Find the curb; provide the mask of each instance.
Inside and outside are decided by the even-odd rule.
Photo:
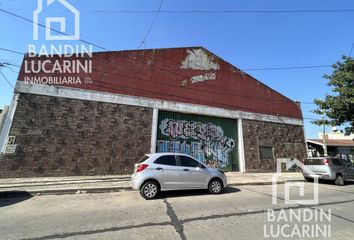
[[[32,196],[51,195],[55,195],[76,194],[99,193],[119,192],[126,191],[135,191],[129,186],[125,187],[117,187],[95,188],[85,188],[79,189],[75,188],[71,189],[63,189],[33,190],[27,191],[23,190],[7,191],[0,191],[0,198],[10,198],[27,197]],[[229,183],[228,186],[234,186],[257,185],[270,185],[274,184],[270,181],[265,182],[259,182],[233,183]],[[277,184],[284,184],[285,182],[298,181],[302,181],[300,180],[286,180],[282,181],[277,181]]]
[[[45,190],[23,191],[4,191],[0,192],[0,199],[3,198],[8,198],[25,197],[31,196],[52,195],[57,195],[76,194],[97,193],[121,192],[124,191],[132,191],[134,190],[130,187],[113,187],[109,188],[101,188],[79,189],[65,189],[49,190]]]

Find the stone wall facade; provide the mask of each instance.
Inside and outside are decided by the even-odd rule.
[[[133,171],[134,163],[145,153],[150,152],[153,110],[151,108],[109,103],[21,93],[19,98],[9,136],[15,136],[18,147],[15,155],[0,155],[0,178],[15,177],[29,177],[52,176],[129,174]],[[243,119],[243,129],[246,172],[274,172],[276,168],[276,158],[295,158],[302,159],[306,157],[306,150],[303,127],[295,125],[249,120]],[[272,158],[267,159],[260,159],[259,146],[271,147],[273,152]]]
[[[18,149],[16,155],[0,155],[0,177],[68,176],[73,175],[129,174],[133,171],[134,163],[145,153],[150,151],[151,138],[152,108],[140,107],[74,99],[27,94],[20,93],[18,103],[9,136],[15,136]]]
[[[245,155],[245,159],[246,171],[251,172],[272,172],[276,171],[276,158],[291,158],[304,159],[306,156],[306,148],[303,127],[301,126],[277,123],[247,120],[243,120],[243,132]],[[273,158],[265,159],[261,159],[259,148],[261,146],[272,147],[273,151]]]

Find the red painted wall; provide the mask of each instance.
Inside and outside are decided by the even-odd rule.
[[[32,58],[25,56],[18,79],[22,81],[27,77],[40,77],[47,76],[58,77],[71,76],[80,77],[82,84],[59,84],[69,87],[152,98],[186,103],[190,103],[236,110],[302,119],[301,109],[291,100],[263,84],[247,74],[243,73],[233,66],[204,49],[213,62],[219,65],[219,70],[200,70],[181,68],[181,62],[186,59],[189,50],[201,49],[201,46],[191,48],[180,48],[124,51],[112,52],[97,52],[92,55],[92,73],[47,73],[41,72],[36,74],[24,72],[25,61],[32,61],[37,62],[49,59],[54,63],[55,59],[64,60],[56,56],[48,58],[44,56]],[[216,79],[192,84],[190,78],[197,75],[203,75],[207,73],[215,73]],[[91,83],[84,83],[85,77],[89,77],[92,81]],[[74,57],[65,59],[76,59]]]

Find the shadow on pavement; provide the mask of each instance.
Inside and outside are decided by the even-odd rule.
[[[333,179],[333,181],[329,180],[325,180],[321,179],[319,180],[319,184],[330,185],[337,186],[336,184],[335,183]],[[349,185],[354,185],[354,181],[352,180],[347,181],[346,179],[345,184],[344,186]],[[340,187],[342,186],[338,186],[339,187]]]
[[[160,193],[160,198],[181,197],[192,196],[208,195],[211,195],[208,190],[180,190],[178,191],[165,191]],[[239,192],[242,191],[238,188],[231,186],[229,186],[224,189],[224,190],[221,194],[221,195],[226,194]]]
[[[33,196],[29,193],[25,191],[12,191],[10,192],[0,192],[0,207],[3,207],[15,204],[29,199]]]

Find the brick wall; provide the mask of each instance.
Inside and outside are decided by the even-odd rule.
[[[9,135],[16,136],[16,143],[19,147],[16,155],[1,155],[0,160],[0,177],[62,176],[80,175],[123,174],[132,173],[134,162],[144,154],[150,151],[152,109],[148,108],[63,98],[26,94],[21,94]]]
[[[246,171],[254,171],[259,172],[276,171],[276,158],[295,158],[302,159],[306,157],[306,149],[303,130],[302,126],[291,125],[287,124],[273,123],[259,121],[243,120],[243,128],[244,142]],[[273,159],[260,159],[259,146],[269,146],[273,147],[273,153],[274,151]]]

